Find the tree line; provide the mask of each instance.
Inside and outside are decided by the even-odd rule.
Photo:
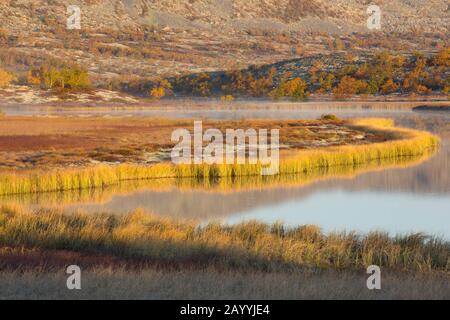
[[[74,64],[75,65],[66,66],[44,65],[39,68],[32,68],[25,75],[18,77],[12,73],[0,68],[0,87],[4,87],[14,83],[32,86],[38,86],[44,89],[75,90],[81,90],[91,88],[91,83],[88,71],[78,65]]]
[[[157,99],[173,95],[207,97],[219,96],[223,102],[231,101],[236,97],[268,97],[276,99],[304,100],[310,95],[331,95],[336,99],[346,99],[356,95],[421,94],[422,95],[434,93],[450,94],[450,46],[430,56],[419,53],[411,55],[404,55],[381,52],[363,62],[357,57],[347,56],[346,62],[336,66],[325,65],[319,58],[309,65],[307,73],[294,70],[284,70],[282,66],[260,67],[253,66],[243,70],[233,70],[211,73],[203,73],[153,80],[149,82],[127,83],[118,88]],[[30,68],[25,76],[19,76],[0,68],[0,88],[14,83],[38,86],[44,89],[75,90],[85,90],[92,86],[88,71],[78,65],[64,65],[47,63],[37,67]]]
[[[225,97],[229,96],[248,97],[270,97],[274,99],[288,98],[294,100],[306,99],[310,94],[330,94],[336,99],[346,99],[356,95],[420,94],[442,93],[447,95],[450,90],[450,47],[430,56],[419,53],[408,56],[381,52],[361,64],[356,57],[348,57],[347,62],[331,71],[322,61],[316,60],[309,68],[307,74],[301,75],[297,72],[280,70],[275,67],[268,68],[262,67],[253,67],[243,70],[234,70],[218,73],[203,73],[168,79],[166,87],[171,87],[165,93],[169,95],[174,94],[204,97],[217,96]],[[156,95],[149,94],[158,99],[162,97],[161,91],[153,91]],[[151,91],[161,86],[157,83],[151,85]]]

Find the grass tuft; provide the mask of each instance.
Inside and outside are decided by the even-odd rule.
[[[190,263],[199,267],[214,266],[226,269],[237,269],[269,271],[285,271],[306,268],[316,268],[345,270],[363,268],[373,264],[391,269],[423,272],[438,271],[448,272],[450,267],[450,243],[437,238],[420,234],[414,234],[392,237],[385,233],[375,232],[365,235],[348,232],[325,234],[317,227],[308,225],[293,228],[277,223],[271,225],[255,222],[247,222],[236,225],[226,225],[214,223],[203,226],[187,222],[178,222],[153,216],[142,211],[138,211],[120,216],[109,214],[101,214],[93,215],[80,213],[68,215],[56,210],[50,210],[34,213],[15,207],[5,207],[0,208],[0,246],[9,247],[22,247],[46,250],[68,250],[90,254],[110,255],[122,258],[156,262],[169,265]]]

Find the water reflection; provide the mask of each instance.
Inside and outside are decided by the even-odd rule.
[[[179,219],[210,220],[223,218],[262,206],[307,196],[313,191],[328,188],[332,183],[346,180],[350,182],[360,175],[366,172],[373,172],[417,166],[429,159],[430,155],[425,155],[418,157],[410,157],[380,160],[357,166],[344,166],[328,168],[322,168],[305,173],[293,175],[263,176],[224,178],[215,180],[205,179],[198,180],[186,178],[182,179],[161,179],[129,181],[103,189],[88,189],[69,192],[55,192],[2,196],[3,203],[19,204],[37,209],[42,207],[51,208],[62,208],[67,212],[82,211],[96,213],[104,211],[121,214],[140,208],[164,216],[169,216]]]
[[[236,181],[213,182],[206,185],[187,181],[163,180],[119,186],[105,190],[93,190],[74,193],[48,194],[2,198],[2,202],[17,202],[33,207],[63,205],[67,212],[80,210],[92,212],[107,211],[121,213],[142,208],[160,215],[205,221],[220,220],[231,223],[252,219],[267,221],[283,221],[289,224],[317,224],[327,230],[356,230],[365,232],[374,229],[388,231],[392,233],[419,231],[440,235],[450,239],[450,114],[445,112],[416,112],[395,107],[378,109],[360,107],[351,109],[327,108],[286,110],[282,108],[219,112],[212,110],[194,111],[204,117],[218,119],[238,119],[243,117],[295,119],[316,118],[323,113],[334,113],[341,117],[393,117],[398,125],[434,132],[442,138],[442,146],[439,153],[428,159],[404,159],[403,163],[373,164],[365,168],[348,168],[339,172],[319,172],[313,177],[289,177],[278,181],[243,179]]]
[[[251,210],[241,215],[236,215],[224,221],[228,223],[232,223],[255,219],[264,222],[270,222],[278,220],[290,225],[305,224],[312,224],[319,225],[325,232],[351,230],[364,233],[377,230],[388,232],[392,235],[399,234],[406,234],[412,232],[424,232],[450,239],[450,221],[449,206],[450,202],[448,198],[434,195],[420,195],[409,193],[393,192],[350,191],[343,189],[319,192],[302,199],[295,199],[271,206]]]

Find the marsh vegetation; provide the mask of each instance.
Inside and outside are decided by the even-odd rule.
[[[95,151],[96,144],[103,144],[105,156],[115,154],[122,164],[107,160],[100,163],[74,163],[73,168],[51,167],[62,158],[54,157],[54,162],[41,162],[20,169],[12,167],[1,174],[3,193],[0,213],[0,283],[2,287],[2,297],[113,298],[184,298],[189,291],[189,298],[343,298],[445,298],[449,296],[449,243],[443,238],[421,233],[389,234],[385,232],[360,233],[350,231],[326,232],[316,225],[291,225],[253,221],[232,224],[218,223],[201,223],[197,220],[163,218],[143,210],[123,211],[119,215],[102,211],[69,213],[58,207],[65,203],[102,201],[110,194],[125,193],[143,188],[158,192],[174,186],[179,189],[226,193],[306,185],[323,179],[353,177],[364,172],[400,168],[422,163],[440,147],[440,139],[428,132],[394,127],[393,121],[385,119],[345,120],[327,113],[320,120],[302,121],[249,121],[247,125],[265,126],[269,123],[278,125],[284,133],[283,141],[291,147],[282,150],[281,175],[261,178],[257,166],[183,166],[177,167],[161,159],[147,163],[136,163],[134,158],[142,145],[136,144],[132,152],[125,152],[127,144],[137,141],[138,131],[153,136],[152,152],[171,145],[156,138],[173,127],[171,121],[158,121],[157,131],[151,131],[154,120],[92,119],[62,119],[53,126],[45,126],[43,119],[31,120],[20,119],[22,125],[28,123],[30,136],[43,143],[50,143],[41,134],[44,127],[47,135],[55,135],[64,128],[60,143],[47,153],[33,144],[10,145],[12,153],[43,153],[42,159],[60,153],[83,158],[87,152],[82,145],[72,149],[63,143],[70,140],[70,132],[79,137],[81,130],[85,134],[83,142]],[[69,293],[58,287],[65,278],[63,271],[68,264],[77,264],[83,267],[84,290],[80,293]],[[373,294],[365,288],[366,270],[368,264],[381,265],[383,272],[383,293]],[[19,198],[34,205],[34,209],[16,204]],[[207,123],[227,127],[226,120]],[[313,144],[320,140],[328,141],[327,145],[318,147]],[[105,133],[104,140],[94,140],[98,132]],[[177,124],[192,125],[191,121],[175,120]],[[346,138],[333,145],[342,132]],[[13,127],[4,128],[5,132],[14,133]],[[124,141],[114,140],[122,134]],[[81,124],[80,131],[71,130]],[[43,208],[53,202],[53,208]],[[351,139],[362,135],[364,139]],[[298,141],[308,142],[299,146]]]
[[[407,129],[395,128],[392,121],[385,119],[370,119],[349,121],[331,120],[324,119],[319,122],[312,123],[319,129],[315,134],[311,126],[303,127],[301,122],[286,122],[275,125],[282,128],[281,135],[281,143],[293,146],[280,152],[280,174],[295,174],[313,172],[319,168],[326,168],[344,166],[355,166],[382,159],[407,157],[425,155],[432,152],[438,147],[439,139],[431,134],[424,132]],[[252,164],[223,164],[177,165],[161,160],[143,165],[133,161],[122,164],[115,162],[105,165],[92,165],[71,169],[59,169],[12,171],[4,171],[0,178],[0,195],[95,188],[116,184],[121,181],[160,178],[217,178],[261,175],[262,163]],[[325,135],[319,138],[322,142],[329,134],[330,128],[334,128],[332,135],[328,138],[330,142],[326,147],[312,149],[314,141],[310,136]],[[342,130],[346,132],[345,137],[354,136],[359,133],[355,140],[343,140],[335,139]],[[310,145],[298,145],[306,135],[310,137],[305,139]],[[119,153],[126,156],[132,153],[122,149]],[[263,121],[257,124],[260,126],[275,124]],[[133,134],[135,139],[141,135],[135,135],[135,127],[133,127]],[[258,122],[241,123],[241,125],[250,125]],[[169,122],[169,130],[175,124]],[[100,142],[107,137],[101,135]],[[157,135],[162,133],[156,129]],[[152,139],[153,144],[159,143]],[[352,145],[342,145],[351,142]],[[221,127],[227,123],[220,123]]]
[[[201,227],[194,223],[183,223],[159,218],[139,211],[123,216],[101,214],[93,215],[82,214],[68,215],[55,211],[44,211],[34,213],[11,207],[1,207],[0,212],[0,282],[2,286],[2,297],[20,297],[27,293],[17,288],[19,284],[28,290],[36,290],[44,297],[94,298],[103,296],[112,298],[137,297],[179,298],[183,290],[183,298],[255,297],[253,290],[259,291],[256,296],[263,298],[311,297],[330,298],[368,298],[449,297],[448,274],[450,266],[450,244],[440,239],[422,234],[413,234],[394,237],[378,232],[362,235],[351,232],[334,233],[326,235],[316,226],[309,225],[290,228],[278,223],[270,225],[254,221],[231,226],[212,223]],[[87,288],[78,294],[71,295],[57,287],[63,275],[59,271],[69,263],[84,266]],[[372,264],[380,265],[386,275],[386,290],[376,296],[364,288],[365,267]],[[213,295],[203,295],[202,291],[212,287],[216,289]],[[421,294],[407,289],[424,290]],[[345,286],[350,286],[349,291],[341,292]],[[127,294],[129,287],[137,288]],[[335,286],[327,292],[326,286]]]
[[[21,247],[48,250],[66,250],[94,254],[106,254],[121,258],[156,264],[181,265],[186,263],[202,267],[213,266],[226,269],[285,270],[304,268],[358,269],[373,264],[398,270],[413,270],[425,272],[438,271],[448,272],[450,265],[450,244],[437,238],[421,234],[404,235],[392,238],[385,234],[376,232],[366,235],[359,235],[351,232],[324,234],[316,226],[301,226],[294,228],[289,228],[277,223],[270,225],[254,222],[250,222],[232,226],[217,224],[209,224],[201,227],[194,223],[185,223],[163,219],[139,211],[121,216],[102,214],[93,215],[85,214],[77,214],[65,215],[60,212],[46,211],[31,213],[18,208],[2,207],[0,218],[1,227],[0,242],[4,247]]]

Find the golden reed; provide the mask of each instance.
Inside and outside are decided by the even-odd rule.
[[[5,195],[100,188],[116,184],[122,181],[155,179],[156,178],[230,178],[260,175],[262,167],[260,164],[235,164],[211,165],[207,164],[193,165],[175,165],[171,163],[161,163],[146,166],[142,165],[125,164],[119,165],[102,165],[85,168],[70,169],[38,170],[19,172],[3,171],[0,176],[0,195]],[[320,168],[333,168],[343,166],[357,166],[379,160],[394,159],[426,155],[438,148],[439,144],[439,138],[427,132],[393,127],[393,121],[388,119],[364,119],[351,121],[351,125],[361,130],[384,134],[389,140],[385,142],[360,145],[321,148],[314,150],[281,150],[280,155],[280,164],[279,175],[296,174],[314,174]]]

